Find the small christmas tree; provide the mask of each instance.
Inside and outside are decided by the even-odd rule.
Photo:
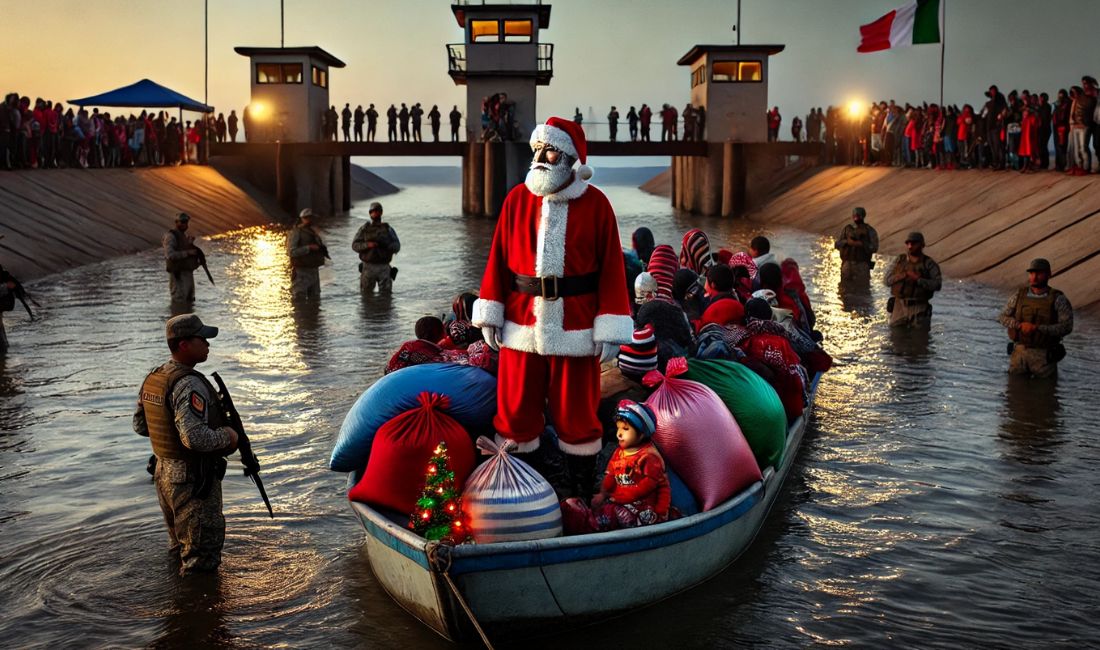
[[[461,506],[461,493],[456,489],[454,472],[449,469],[449,459],[446,446],[442,441],[434,450],[426,471],[425,486],[410,518],[409,528],[429,540],[443,540],[453,544],[460,544],[467,540],[468,534]]]

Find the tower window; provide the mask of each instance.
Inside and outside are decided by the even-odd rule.
[[[320,68],[317,66],[312,66],[312,85],[320,87],[327,88],[327,70]]]
[[[711,80],[715,82],[762,82],[762,63],[758,61],[714,61]]]
[[[505,42],[532,42],[533,22],[530,20],[504,20],[504,38]]]
[[[499,41],[500,33],[499,20],[472,20],[470,24],[471,42],[485,41]]]
[[[301,84],[303,80],[302,64],[256,63],[256,84]]]

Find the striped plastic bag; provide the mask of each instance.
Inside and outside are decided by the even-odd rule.
[[[540,539],[562,536],[561,512],[556,494],[548,482],[529,465],[508,453],[516,448],[515,442],[508,441],[500,445],[483,436],[478,438],[476,445],[484,453],[494,456],[474,470],[467,480],[463,495],[463,508],[469,518],[469,528],[475,542],[479,544]]]

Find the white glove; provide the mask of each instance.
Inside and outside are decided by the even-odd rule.
[[[617,358],[620,351],[620,347],[618,344],[608,343],[602,343],[603,348],[600,359],[600,363],[601,365]]]
[[[498,352],[502,344],[501,329],[502,328],[486,325],[480,328],[486,343],[491,349]]]

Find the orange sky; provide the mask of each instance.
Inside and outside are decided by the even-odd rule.
[[[203,95],[203,0],[55,0],[48,4],[2,0],[0,31],[3,91],[63,100],[95,94],[148,77],[201,101]],[[555,44],[555,76],[549,88],[540,89],[538,115],[571,114],[575,105],[603,116],[611,105],[687,103],[690,75],[674,62],[696,43],[732,43],[735,0],[660,1],[652,0],[561,0],[552,3],[551,25],[541,39]],[[939,48],[933,45],[868,55],[855,54],[859,24],[872,21],[906,0],[743,0],[743,42],[786,43],[788,48],[773,60],[770,101],[788,114],[852,98],[895,97],[904,102],[938,98]],[[445,0],[286,0],[287,45],[319,45],[349,64],[331,74],[332,103],[388,104],[402,101],[445,106],[463,103],[464,88],[454,86],[446,72],[445,43],[461,41],[461,33]],[[1053,91],[1077,83],[1084,72],[1100,76],[1100,40],[1095,38],[1097,12],[1094,0],[948,0],[947,100],[977,103],[990,81],[1003,87]],[[236,45],[279,45],[279,0],[211,0],[209,100],[221,111],[244,106],[249,94],[247,60],[232,51]]]

